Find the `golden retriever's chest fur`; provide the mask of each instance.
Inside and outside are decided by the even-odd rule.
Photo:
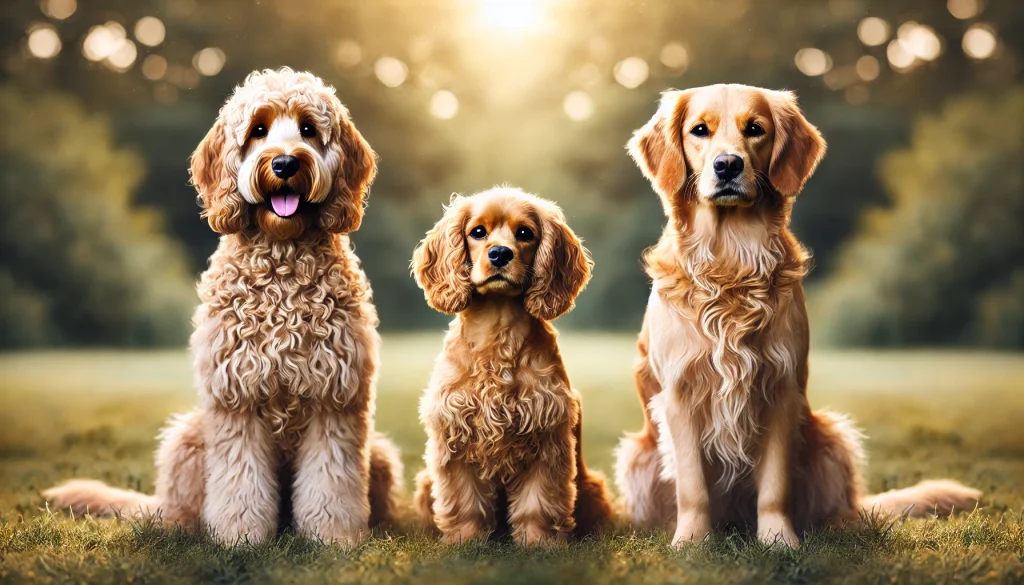
[[[244,240],[239,237],[225,237],[211,260],[211,268],[203,275],[199,288],[202,304],[197,308],[191,345],[195,356],[197,384],[201,391],[227,409],[257,409],[268,421],[275,433],[291,434],[304,428],[311,406],[340,409],[366,398],[357,395],[361,380],[377,349],[376,333],[367,334],[365,324],[376,324],[376,315],[369,301],[369,288],[345,240],[327,235],[313,241],[294,243]]]

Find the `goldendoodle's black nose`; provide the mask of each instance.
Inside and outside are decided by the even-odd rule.
[[[509,247],[495,245],[491,247],[488,252],[488,258],[493,266],[497,268],[501,268],[508,264],[514,257],[513,251]]]
[[[282,179],[287,179],[293,176],[299,171],[300,165],[300,161],[295,157],[288,155],[281,155],[274,158],[271,162],[271,167],[275,175]]]

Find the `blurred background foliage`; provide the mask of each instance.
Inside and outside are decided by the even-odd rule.
[[[10,0],[0,8],[0,101],[3,117],[3,255],[0,264],[0,338],[5,347],[69,344],[181,344],[187,336],[193,281],[215,245],[215,236],[199,218],[194,193],[187,183],[187,159],[231,89],[252,69],[286,65],[315,72],[334,85],[363,133],[382,157],[364,226],[354,236],[386,330],[438,328],[446,319],[429,311],[407,271],[412,249],[453,192],[468,192],[507,182],[558,201],[596,257],[595,279],[561,327],[638,331],[649,288],[638,260],[643,249],[656,241],[664,221],[657,199],[622,149],[631,132],[651,117],[661,90],[728,81],[796,90],[809,119],[821,128],[830,144],[828,155],[795,207],[793,229],[816,255],[809,293],[816,341],[844,345],[985,345],[1015,349],[1024,346],[1024,191],[1022,179],[1024,4],[1018,0],[490,0]]]

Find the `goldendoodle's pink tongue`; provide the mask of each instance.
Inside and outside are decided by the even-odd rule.
[[[271,205],[275,213],[282,217],[289,217],[295,213],[299,204],[299,195],[295,194],[276,194],[271,196]]]

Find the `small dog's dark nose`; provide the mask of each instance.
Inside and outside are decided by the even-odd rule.
[[[495,245],[491,247],[488,252],[488,257],[492,265],[497,268],[505,267],[514,257],[513,251],[509,247]]]
[[[282,179],[287,179],[295,175],[299,170],[300,166],[300,162],[298,158],[288,155],[280,155],[271,160],[271,166],[272,170],[276,176]]]
[[[744,167],[744,162],[742,158],[737,155],[725,154],[716,157],[713,162],[713,168],[716,175],[721,181],[728,181],[738,176],[742,171]]]

